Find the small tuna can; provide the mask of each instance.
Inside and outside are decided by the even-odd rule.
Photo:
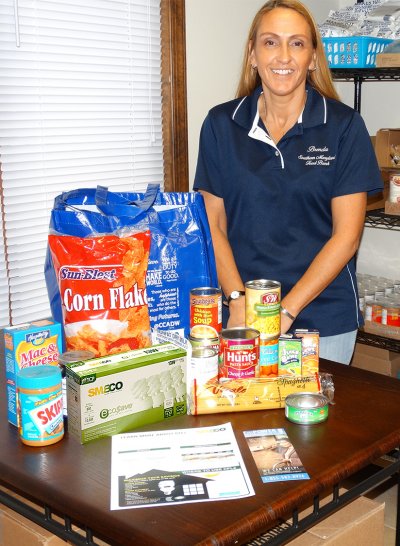
[[[289,421],[298,424],[317,424],[326,421],[328,417],[328,400],[323,394],[304,392],[302,393],[293,393],[287,396],[285,400],[285,415]]]
[[[30,446],[46,446],[57,442],[63,438],[64,434],[61,370],[55,366],[45,365],[41,366],[33,366],[21,369],[17,376],[18,409],[19,417],[19,428],[20,438],[23,443]]]
[[[238,327],[236,328],[225,329],[221,331],[220,340],[219,369],[219,380],[222,381],[232,379],[245,379],[259,377],[259,341],[260,335],[259,331],[252,328],[246,328]]]

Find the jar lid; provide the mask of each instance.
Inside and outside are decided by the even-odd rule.
[[[67,351],[59,355],[59,363],[64,365],[68,363],[73,363],[88,360],[94,358],[95,354],[91,351],[87,350],[76,350],[72,351]]]
[[[37,366],[31,366],[20,370],[17,375],[17,387],[31,389],[49,388],[61,383],[61,371],[58,366],[44,365],[39,365]]]

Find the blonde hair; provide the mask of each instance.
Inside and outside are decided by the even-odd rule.
[[[337,92],[334,86],[321,38],[317,25],[311,13],[302,3],[297,0],[269,0],[260,9],[256,14],[250,28],[246,45],[240,78],[236,94],[236,98],[251,94],[257,87],[261,85],[261,80],[257,70],[252,68],[250,60],[251,45],[255,43],[258,30],[262,17],[267,13],[276,8],[282,8],[291,9],[295,11],[305,18],[310,28],[312,40],[312,44],[315,51],[317,70],[308,73],[307,80],[319,93],[326,97],[340,100]]]

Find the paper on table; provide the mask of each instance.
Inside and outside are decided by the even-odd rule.
[[[282,481],[310,479],[284,429],[279,429],[266,429],[246,431],[243,433],[246,439],[254,460],[256,464],[262,480],[264,483]]]
[[[197,428],[119,434],[112,437],[111,478],[111,510],[163,505],[170,503],[202,502],[240,498],[255,495],[232,429],[231,422],[216,426]]]

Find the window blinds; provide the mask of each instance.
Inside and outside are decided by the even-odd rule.
[[[143,191],[149,182],[163,183],[161,105],[160,0],[3,0],[0,4],[0,158],[2,174],[2,239],[0,243],[0,327],[50,315],[43,270],[50,212],[55,195],[64,191],[101,184],[117,191]]]

